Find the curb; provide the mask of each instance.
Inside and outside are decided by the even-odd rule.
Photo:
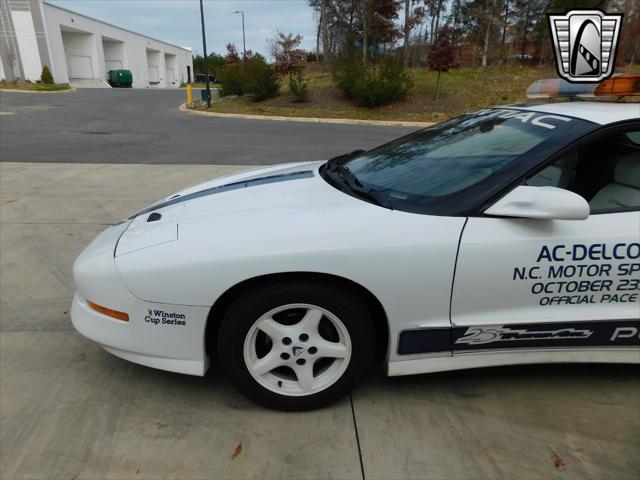
[[[18,89],[4,89],[0,88],[0,92],[24,93],[47,94],[52,94],[69,93],[77,91],[75,87],[71,87],[65,90],[49,91],[22,90]]]
[[[421,122],[399,121],[368,120],[310,117],[297,117],[275,116],[228,113],[210,112],[187,109],[185,102],[179,106],[180,111],[192,114],[220,118],[233,118],[257,120],[266,120],[288,122],[319,123],[336,124],[361,125],[394,126],[419,127],[428,127],[433,125],[437,122]]]

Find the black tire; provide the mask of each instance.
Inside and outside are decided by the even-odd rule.
[[[221,363],[230,380],[238,390],[250,399],[269,408],[287,411],[301,411],[320,408],[340,399],[352,390],[367,372],[372,362],[375,349],[375,334],[374,327],[370,314],[356,295],[350,295],[348,291],[312,282],[289,282],[265,286],[248,292],[236,300],[228,310],[222,322],[218,338],[218,351]],[[344,373],[330,386],[316,393],[304,396],[295,396],[282,395],[272,391],[259,384],[253,377],[246,366],[243,353],[245,338],[256,321],[267,312],[277,307],[296,303],[310,304],[323,308],[339,318],[348,331],[351,343],[351,357]]]

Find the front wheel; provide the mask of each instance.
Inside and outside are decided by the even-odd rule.
[[[283,410],[307,410],[327,405],[348,393],[364,375],[372,361],[375,342],[374,328],[367,310],[357,298],[335,288],[308,283],[288,283],[265,287],[244,295],[231,306],[221,325],[218,349],[221,362],[235,386],[248,397],[268,407]]]

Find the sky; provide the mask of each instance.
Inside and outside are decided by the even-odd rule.
[[[266,41],[279,32],[303,35],[302,49],[315,50],[315,40],[317,21],[314,17],[313,9],[303,0],[204,0],[205,27],[208,51],[224,54],[226,44],[233,41],[242,52],[242,30],[241,15],[232,13],[237,10],[243,10],[245,15],[246,49],[268,56]],[[200,24],[199,0],[44,0],[50,3],[147,36],[183,47],[191,47],[196,54],[202,54],[203,48]]]

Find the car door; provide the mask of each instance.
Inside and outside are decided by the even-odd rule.
[[[529,218],[498,218],[482,215],[469,218],[461,238],[452,297],[452,343],[454,355],[471,351],[469,350],[603,347],[639,345],[640,316],[640,129],[637,125],[609,132],[527,177],[524,185],[560,187],[578,193],[590,203],[591,213],[586,220],[545,220]]]

